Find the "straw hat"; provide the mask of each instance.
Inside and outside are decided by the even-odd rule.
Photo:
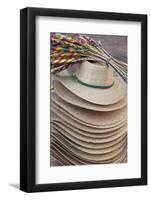
[[[52,155],[56,158],[62,163],[60,164],[71,165],[80,165],[97,164],[102,164],[115,163],[119,163],[123,162],[123,160],[127,157],[127,153],[126,146],[123,151],[122,151],[116,156],[110,159],[105,161],[97,162],[86,161],[80,158],[80,159],[76,156],[74,156],[70,153],[64,149],[61,149],[59,144],[57,143],[52,143],[51,148],[51,155]]]
[[[71,154],[75,156],[76,157],[78,157],[86,161],[97,162],[106,161],[115,157],[121,153],[125,148],[127,143],[127,141],[125,141],[125,142],[122,146],[117,149],[112,151],[112,152],[101,154],[92,154],[84,152],[78,149],[72,145],[68,144],[64,145],[61,144],[63,143],[57,143],[60,145],[58,145],[61,149],[61,150],[65,149],[64,150],[68,151],[68,154]],[[56,141],[55,141],[56,143],[58,142]]]
[[[69,130],[63,130],[56,126],[53,126],[51,130],[51,133],[55,132],[59,132],[58,133],[66,138],[71,141],[75,144],[77,144],[86,148],[95,149],[102,149],[110,147],[117,144],[117,143],[121,142],[123,138],[127,135],[126,130],[124,130],[121,132],[119,132],[115,135],[111,137],[105,138],[101,138],[97,139],[95,138],[85,137],[81,135],[74,132],[72,132]],[[53,135],[52,133],[51,135]]]
[[[116,103],[109,105],[99,105],[91,103],[79,97],[73,93],[71,92],[59,82],[54,80],[53,85],[56,95],[66,102],[72,105],[78,106],[78,107],[87,109],[97,111],[111,111],[120,109],[127,105],[127,95],[122,99]]]
[[[90,132],[78,129],[64,122],[62,123],[58,121],[53,121],[55,120],[51,121],[52,126],[58,127],[68,132],[69,131],[73,133],[77,134],[84,138],[86,137],[94,139],[99,139],[111,137],[114,135],[115,135],[120,132],[123,132],[124,129],[124,132],[127,131],[127,124],[125,124],[121,127],[120,127],[115,130],[110,130],[107,132],[102,132],[102,130],[99,132],[98,133]],[[106,130],[105,128],[104,130]]]
[[[116,150],[124,145],[127,139],[127,137],[122,138],[122,140],[114,145],[113,145],[109,147],[97,149],[89,148],[82,146],[76,143],[74,143],[70,140],[65,137],[59,133],[57,135],[56,131],[55,133],[51,135],[54,140],[56,140],[60,143],[67,148],[69,147],[67,146],[70,146],[76,148],[76,149],[89,154],[96,155],[94,154],[99,155],[104,154],[112,152]]]
[[[60,112],[64,115],[65,115],[82,124],[92,127],[112,127],[117,125],[123,121],[124,121],[127,115],[127,107],[125,107],[121,109],[116,111],[104,112],[99,112],[83,109],[70,105],[63,101],[53,94],[52,95],[52,110],[55,112]]]
[[[66,124],[66,125],[71,127],[71,129],[75,129],[87,132],[94,133],[108,133],[108,132],[116,130],[121,127],[125,124],[127,123],[127,117],[124,121],[113,127],[107,127],[109,128],[103,127],[92,127],[82,124],[81,124],[69,117],[65,115],[60,112],[55,110],[55,111],[54,113],[52,109],[51,116],[52,118],[53,116],[53,121],[56,121],[62,124]]]
[[[111,113],[107,115],[106,113],[103,115],[98,115],[100,114],[93,115],[90,117],[91,116],[87,113],[89,115],[85,115],[83,119],[82,116],[83,113],[79,113],[79,115],[76,115],[76,113],[73,113],[71,114],[67,112],[60,107],[54,103],[51,105],[53,105],[51,110],[57,114],[61,115],[62,117],[66,117],[65,116],[69,119],[70,118],[74,121],[85,126],[93,128],[103,128],[101,129],[109,128],[117,126],[125,121],[126,117],[127,117],[126,114],[127,109],[125,107],[123,110],[119,110],[119,113]],[[96,122],[95,120],[96,118]],[[92,119],[94,120],[91,120]]]
[[[86,61],[82,61],[77,70],[72,76],[66,76],[68,77],[56,75],[58,81],[66,88],[81,98],[87,101],[95,104],[104,105],[108,105],[116,103],[122,99],[123,99],[126,94],[126,85],[117,77],[113,76],[113,72],[112,68],[103,63],[99,63],[97,62],[93,63]]]
[[[118,132],[114,135],[110,137],[104,138],[93,138],[86,136],[81,135],[76,132],[74,132],[70,130],[61,129],[61,128],[57,126],[53,126],[54,129],[55,127],[55,130],[59,131],[61,134],[70,139],[72,139],[76,142],[77,140],[77,142],[83,144],[79,141],[82,141],[84,146],[85,143],[86,146],[90,146],[86,144],[88,143],[95,144],[99,144],[108,143],[112,141],[116,140],[126,134],[127,130],[124,130],[124,129],[120,132]],[[101,148],[99,145],[98,148]]]

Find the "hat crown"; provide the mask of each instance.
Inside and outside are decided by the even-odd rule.
[[[95,62],[83,61],[80,65],[76,72],[76,76],[78,79],[80,81],[86,84],[90,85],[99,86],[99,85],[103,86],[107,86],[112,85],[114,81],[113,78],[113,72],[112,68],[107,66],[105,63]]]

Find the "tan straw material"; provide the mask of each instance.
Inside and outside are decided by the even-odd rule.
[[[96,150],[100,149],[104,149],[115,146],[123,140],[127,135],[127,133],[124,133],[123,135],[116,139],[115,140],[104,143],[93,143],[85,141],[83,141],[79,139],[75,138],[72,135],[70,138],[69,133],[67,137],[63,135],[67,134],[68,133],[62,134],[57,129],[53,129],[51,133],[52,138],[54,136],[55,138],[54,134],[61,135],[65,138],[71,141],[72,141],[73,145],[75,144],[84,148],[92,149]],[[71,140],[72,139],[74,140]]]
[[[74,156],[70,153],[63,149],[60,149],[60,146],[56,143],[54,143],[53,145],[52,143],[51,154],[58,158],[59,160],[61,159],[64,164],[65,161],[66,165],[80,165],[97,164],[104,164],[115,163],[119,163],[123,162],[123,161],[127,155],[127,153],[126,148],[115,157],[106,161],[102,161],[98,163],[89,161],[85,161],[82,159],[77,158],[79,157]]]
[[[81,124],[83,124],[92,127],[105,127],[113,127],[119,124],[125,120],[127,116],[127,107],[125,107],[122,109],[116,111],[106,112],[99,112],[82,109],[74,107],[64,102],[56,104],[56,102],[52,104],[51,109],[52,111],[57,113],[58,112],[63,114],[61,115],[65,115],[78,122]]]
[[[68,132],[68,131],[73,132],[76,134],[83,136],[89,137],[93,139],[94,137],[94,139],[98,139],[107,138],[117,134],[117,133],[121,132],[125,132],[127,129],[127,124],[125,124],[121,127],[120,127],[116,130],[111,131],[107,132],[94,133],[81,130],[69,125],[69,124],[56,121],[52,120],[51,122],[52,126],[59,127],[59,128]]]
[[[65,136],[68,137],[68,138],[74,140],[72,141],[76,141],[78,142],[79,144],[81,140],[82,141],[84,142],[82,143],[88,143],[95,144],[100,143],[98,144],[102,143],[105,143],[117,140],[118,138],[122,136],[126,133],[126,129],[122,129],[124,130],[118,132],[114,135],[109,137],[103,138],[95,138],[84,136],[75,132],[70,129],[64,129],[58,127],[60,126],[51,126],[54,127]],[[79,140],[80,140],[79,142],[78,141]]]
[[[76,158],[71,155],[68,155],[66,152],[62,151],[60,151],[57,147],[56,149],[56,145],[52,147],[51,156],[53,156],[58,160],[61,165],[84,165],[101,164],[120,163],[126,163],[126,150],[125,150],[120,154],[116,157],[112,159],[111,159],[108,161],[103,162],[103,161],[99,163],[95,163],[84,161],[80,159]]]
[[[108,105],[116,103],[125,97],[127,91],[126,86],[118,77],[114,76],[113,77],[113,72],[110,67],[98,64],[97,63],[93,64],[87,61],[83,61],[79,66],[77,72],[74,74],[76,75],[76,79],[70,76],[69,77],[57,76],[57,80],[65,87],[71,92],[75,94],[79,97],[92,103],[102,105]],[[97,86],[108,87],[110,88],[96,88]],[[87,85],[91,85],[91,87],[89,86],[85,86]]]
[[[73,93],[71,92],[63,86],[60,82],[56,81],[53,82],[55,92],[61,99],[68,103],[72,105],[78,106],[78,107],[87,109],[97,111],[112,111],[120,109],[126,106],[127,102],[127,96],[126,96],[122,99],[116,103],[115,104],[107,105],[99,105],[91,103],[79,97]]]
[[[73,146],[72,145],[68,145],[68,147],[62,146],[62,144],[60,143],[59,142],[61,149],[66,149],[68,152],[73,154],[73,155],[78,157],[82,159],[87,161],[91,161],[92,163],[92,161],[97,162],[103,161],[111,159],[115,157],[123,151],[126,146],[126,141],[125,144],[121,147],[116,150],[112,151],[113,152],[105,153],[100,155],[96,154],[94,155],[83,152],[82,151],[77,149]]]
[[[124,136],[121,141],[117,143],[116,144],[109,147],[103,148],[93,149],[95,148],[89,148],[82,146],[77,143],[72,143],[74,142],[70,140],[65,137],[59,133],[55,132],[55,133],[51,135],[51,136],[63,145],[68,148],[68,145],[74,146],[77,149],[83,152],[91,154],[100,154],[98,155],[102,154],[107,153],[114,151],[119,148],[123,145],[124,145],[126,140],[127,140],[126,136],[125,134],[125,138]],[[101,143],[100,146],[101,148]]]
[[[68,126],[72,127],[72,129],[75,128],[78,130],[79,130],[92,133],[105,133],[116,130],[119,128],[121,128],[125,123],[126,125],[127,120],[125,120],[118,125],[114,127],[106,128],[90,127],[79,123],[72,119],[67,116],[64,115],[60,112],[52,112],[50,117],[54,119],[52,120],[60,123],[65,124]]]

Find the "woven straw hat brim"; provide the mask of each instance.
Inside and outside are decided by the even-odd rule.
[[[73,165],[85,165],[100,164],[118,163],[126,163],[127,161],[127,153],[125,149],[125,152],[124,150],[122,154],[117,156],[117,158],[115,157],[114,159],[108,160],[110,161],[103,163],[105,162],[97,163],[92,163],[80,160],[79,159],[74,157],[74,159],[71,155],[67,156],[67,154],[63,152],[58,150],[55,146],[53,146],[51,154],[52,154],[52,159],[54,159],[54,158],[58,161],[61,166],[66,165],[64,166]]]
[[[81,120],[77,118],[63,110],[62,108],[58,106],[54,103],[51,105],[53,105],[51,109],[52,111],[52,112],[56,113],[56,114],[61,116],[62,118],[65,117],[68,119],[70,118],[71,119],[75,122],[81,125],[82,125],[92,128],[103,128],[101,129],[113,128],[119,125],[125,121],[126,120],[126,116],[125,115],[121,115],[123,116],[118,122],[118,119],[116,123],[112,123],[112,122],[108,120],[106,124],[102,122],[104,122],[105,121],[100,122],[102,121],[99,121],[99,125],[90,124],[86,122],[82,121],[84,120],[80,121]],[[119,117],[120,119],[120,116]]]
[[[60,81],[61,84],[73,93],[79,97],[89,102],[96,104],[102,105],[106,105],[115,104],[126,96],[127,89],[125,84],[119,79],[121,78],[115,77],[115,78],[113,86],[107,89],[95,88],[85,86],[78,82],[74,79],[71,77],[69,77],[57,76],[57,80]]]
[[[51,109],[53,110],[51,111],[62,113],[62,115],[65,115],[80,123],[81,124],[92,127],[101,127],[105,128],[109,127],[113,127],[117,125],[125,120],[127,116],[127,107],[124,108],[117,111],[107,112],[95,112],[87,110],[87,111],[74,107],[68,104],[63,103],[61,104],[54,102],[56,103],[52,103]]]
[[[81,163],[77,164],[75,163],[77,162],[71,161],[70,160],[70,159],[65,157],[59,153],[58,153],[57,149],[56,151],[54,145],[52,148],[51,154],[51,158],[50,163],[51,167],[56,166],[54,167],[59,166],[64,166],[79,165],[83,165]],[[56,163],[57,161],[57,165]]]
[[[73,146],[72,145],[64,146],[60,143],[59,144],[61,145],[59,145],[61,149],[66,149],[67,151],[75,156],[87,161],[91,161],[91,162],[93,161],[98,162],[102,161],[106,161],[115,157],[121,153],[126,147],[126,143],[127,143],[126,141],[125,144],[121,147],[116,150],[112,151],[113,152],[105,153],[100,155],[96,154],[90,154],[83,152],[82,151],[77,149]]]
[[[107,105],[99,105],[91,103],[79,97],[73,93],[61,84],[62,83],[58,81],[54,81],[53,86],[56,94],[63,100],[68,103],[72,105],[74,105],[78,107],[87,109],[97,111],[112,111],[120,109],[127,105],[127,101],[127,96],[126,96],[122,99],[116,103],[115,104]]]
[[[57,161],[58,164],[58,161],[61,166],[66,166],[71,165],[69,166],[74,165],[85,165],[85,163],[82,163],[78,160],[73,159],[70,155],[69,157],[65,154],[64,156],[63,152],[59,152],[59,150],[55,148],[57,147],[54,145],[52,145],[51,156],[51,161],[50,159],[51,163],[50,161],[51,164],[50,164],[53,168],[53,166],[57,166],[56,165],[53,160],[54,160],[54,157]]]
[[[128,159],[127,155],[127,151],[126,150],[126,155],[125,156],[122,160],[122,163],[127,163]]]
[[[68,126],[72,127],[72,129],[75,128],[75,129],[87,132],[94,133],[105,133],[116,130],[121,127],[125,124],[127,123],[127,118],[122,122],[116,126],[112,127],[104,128],[96,127],[98,128],[94,127],[90,127],[79,123],[67,116],[62,114],[61,112],[55,112],[57,111],[53,112],[52,110],[51,114],[51,118],[53,118],[53,122],[54,121],[65,124]]]
[[[94,133],[81,130],[69,125],[69,124],[56,121],[52,120],[51,122],[51,126],[59,127],[59,128],[68,132],[68,131],[73,132],[76,134],[80,135],[82,137],[83,135],[83,138],[88,137],[88,138],[97,139],[97,140],[99,139],[111,137],[114,135],[115,135],[120,132],[125,132],[123,131],[127,130],[127,123],[126,123],[121,127],[117,128],[117,129],[112,131],[112,130],[108,132],[101,132],[103,131],[96,133]]]
[[[125,148],[116,156],[108,160],[98,162],[94,161],[87,161],[72,154],[72,153],[65,149],[61,147],[60,149],[60,145],[56,142],[55,142],[51,144],[51,155],[57,158],[57,160],[61,158],[64,164],[64,160],[66,164],[69,165],[73,164],[74,165],[78,165],[85,164],[83,165],[94,164],[103,164],[116,163],[120,163],[125,161],[123,160],[127,160],[127,146],[125,146]]]
[[[59,128],[54,128],[52,132],[52,136],[54,132],[55,132],[62,135],[63,137],[69,139],[67,140],[71,140],[74,144],[76,144],[85,148],[94,149],[101,149],[108,148],[117,144],[123,140],[123,139],[127,134],[126,132],[119,134],[115,137],[115,136],[110,139],[111,140],[105,141],[98,141],[94,140],[86,139],[86,141],[82,140],[76,136],[70,135],[70,133],[57,129]]]
[[[127,152],[126,147],[123,152],[122,152],[117,156],[115,158],[111,159],[108,161],[97,163],[84,161],[83,160],[71,155],[72,154],[68,154],[68,152],[63,151],[65,150],[59,150],[61,149],[57,148],[57,144],[53,145],[52,146],[51,151],[51,155],[52,159],[54,156],[60,164],[63,165],[82,165],[99,164],[103,164],[116,163],[120,163],[127,162]]]
[[[51,153],[50,160],[50,166],[52,167],[56,167],[63,166],[66,164],[62,164],[64,163],[60,160],[60,156],[59,158],[58,156],[55,152],[55,155],[52,155]]]
[[[89,149],[89,147],[100,148],[107,147],[117,143],[118,139],[122,137],[127,131],[126,127],[123,127],[123,129],[116,132],[117,133],[109,137],[103,138],[94,138],[82,135],[72,130],[67,128],[63,128],[56,125],[53,125],[52,127],[66,137],[71,140],[83,146],[87,146]],[[101,143],[102,145],[102,146],[100,145]]]
[[[104,148],[102,148],[102,144],[100,142],[100,146],[101,148],[96,149],[88,147],[82,146],[81,144],[77,143],[72,140],[69,139],[62,134],[60,133],[62,132],[56,132],[54,129],[54,131],[51,135],[52,139],[57,141],[61,143],[65,146],[68,147],[68,144],[75,147],[77,149],[86,153],[93,154],[102,154],[111,152],[119,148],[123,145],[124,145],[124,144],[126,140],[126,136],[127,136],[125,133],[125,137],[120,138],[120,140],[111,146]]]

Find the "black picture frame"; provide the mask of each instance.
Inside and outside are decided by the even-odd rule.
[[[112,13],[110,12],[100,12],[77,10],[52,9],[44,8],[35,8],[30,7],[21,9],[20,14],[20,190],[27,192],[40,192],[49,191],[81,189],[115,187],[127,186],[146,185],[147,183],[147,15],[139,14]],[[60,17],[79,18],[92,19],[115,20],[137,22],[141,22],[141,178],[124,179],[116,180],[103,180],[97,181],[77,182],[63,183],[41,184],[36,184],[35,180],[36,178],[36,169],[35,156],[36,152],[35,147],[36,143],[35,142],[36,133],[35,124],[35,110],[36,112],[35,104],[36,100],[35,89],[36,76],[35,74],[36,70],[35,59],[35,20],[37,16],[49,16]]]

